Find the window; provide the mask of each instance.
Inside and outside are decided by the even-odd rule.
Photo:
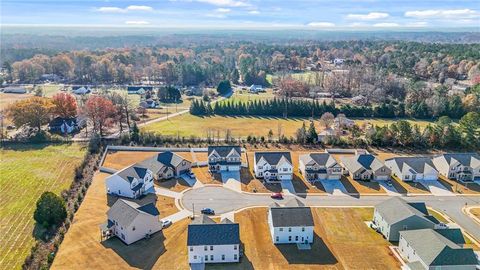
[[[238,255],[236,254],[234,254],[234,260],[237,260],[238,259]]]
[[[211,261],[215,260],[214,259],[214,255],[211,255],[210,258]]]
[[[262,170],[263,168],[263,166],[258,166],[258,169]]]
[[[213,246],[210,246],[210,250],[213,250]]]
[[[204,246],[204,251],[207,251],[208,249],[208,247],[206,246]]]
[[[278,242],[279,241],[279,237],[277,236],[276,235],[276,240],[274,241]]]
[[[405,175],[405,177],[404,177],[407,181],[410,177],[410,175]]]
[[[296,236],[295,237],[295,241],[298,241],[298,238],[300,237]]]
[[[133,225],[132,230],[133,231],[135,231],[135,227]]]
[[[225,255],[223,253],[222,255],[222,261],[226,260],[225,259]]]
[[[292,230],[292,228],[288,228],[288,232],[291,232]]]
[[[282,232],[283,232],[283,228],[279,228],[279,231]]]
[[[205,255],[205,261],[208,261],[208,255]]]
[[[193,251],[193,247],[190,247],[190,251]]]
[[[291,241],[292,240],[292,236],[289,236],[288,239],[288,241]]]
[[[405,224],[403,227],[403,230],[407,230],[408,228],[407,224],[406,226]]]
[[[197,259],[197,255],[194,255],[194,259],[196,260]]]
[[[122,232],[121,237],[124,241],[125,239],[125,237],[123,233]]]
[[[234,245],[234,250],[237,250],[238,248],[238,246],[236,245]]]
[[[305,230],[304,226],[303,228],[302,226],[302,232],[306,231]]]

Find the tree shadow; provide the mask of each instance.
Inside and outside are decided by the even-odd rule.
[[[285,258],[289,264],[305,264],[328,265],[333,265],[338,263],[338,261],[334,255],[330,250],[324,241],[314,231],[314,241],[310,250],[299,250],[296,244],[285,244],[275,245]]]
[[[294,173],[293,176],[292,183],[296,192],[298,196],[305,198],[306,196],[306,194],[309,188],[307,185],[300,176]],[[303,193],[304,194],[299,194],[299,193]]]
[[[156,181],[156,184],[161,187],[163,188],[170,189],[176,186],[177,184],[183,187],[185,187],[187,188],[191,186],[182,178],[173,178],[165,181]]]
[[[45,148],[50,146],[61,145],[66,145],[68,146],[72,144],[72,142],[43,142],[39,143],[31,142],[2,142],[0,148],[4,150],[23,151],[41,150]]]
[[[359,194],[358,190],[356,189],[347,177],[343,176],[342,176],[340,180],[343,185],[349,194],[350,193],[354,193]]]
[[[151,238],[147,239],[143,239],[129,245],[127,245],[115,236],[102,242],[102,245],[106,248],[112,249],[115,253],[121,257],[129,266],[141,269],[151,269],[162,254],[166,252],[166,249],[164,245],[165,236],[163,235],[163,231],[159,231],[151,236]]]
[[[111,194],[107,194],[107,204],[110,208],[118,199],[121,199],[134,202],[140,205],[143,205],[151,203],[155,203],[157,200],[157,195],[153,193],[149,193],[136,199],[122,197],[110,195]]]
[[[276,183],[272,184],[264,182],[262,180],[255,178],[255,177],[252,171],[247,168],[241,168],[240,174],[241,184],[245,185],[246,186],[253,185],[255,189],[256,187],[258,192],[264,192],[266,191],[262,189],[265,189],[270,192],[276,192],[274,193],[280,192],[282,191],[282,187],[280,183]]]
[[[360,180],[356,182],[363,186],[369,189],[372,189],[376,191],[380,191],[382,190],[381,186],[378,182],[374,181],[366,181]]]
[[[396,178],[392,177],[391,180],[391,182],[393,186],[397,191],[398,193],[403,194],[407,194],[408,192],[408,191],[404,186],[400,184]]]

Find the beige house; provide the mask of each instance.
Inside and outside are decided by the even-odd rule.
[[[332,180],[337,180],[341,178],[343,168],[339,165],[335,159],[328,153],[310,153],[310,154],[299,155],[299,169],[300,173],[304,176],[306,180],[313,182],[314,181],[327,179]]]
[[[342,157],[341,160],[344,167],[349,175],[355,180],[363,180],[367,181],[372,180],[388,180],[391,174],[391,170],[380,160],[374,156],[370,154],[358,154],[352,157]]]
[[[167,151],[158,154],[149,159],[145,160],[140,163],[145,167],[149,168],[154,174],[154,178],[158,180],[169,179],[174,177],[178,177],[183,174],[190,172],[192,164],[191,162],[178,155],[173,152]]]

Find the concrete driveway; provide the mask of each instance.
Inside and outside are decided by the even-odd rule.
[[[377,180],[377,181],[380,185],[382,189],[386,191],[386,193],[390,196],[400,196],[403,195],[399,193],[392,184],[389,185],[387,184],[388,180]]]
[[[320,180],[321,183],[325,189],[326,192],[332,195],[346,195],[349,193],[348,192],[343,185],[340,180]]]
[[[203,185],[203,183],[202,183],[196,179],[196,177],[193,178],[185,174],[179,176],[188,183],[190,187],[197,188],[202,187]]]
[[[292,180],[282,180],[281,183],[282,188],[282,192],[286,194],[295,194],[296,192],[293,185]]]
[[[230,171],[226,172],[221,172],[221,175],[223,186],[232,190],[239,192],[241,192],[241,185],[240,172],[236,171]]]
[[[436,180],[422,180],[418,182],[420,183],[426,187],[434,196],[456,196],[454,193],[450,191],[443,185],[438,181]]]

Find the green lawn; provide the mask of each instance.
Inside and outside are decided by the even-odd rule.
[[[397,119],[379,118],[353,118],[351,119],[355,120],[356,124],[361,127],[364,124],[368,123],[374,126],[382,126],[389,125],[398,120]],[[428,124],[432,124],[435,122],[431,121],[424,120],[410,119],[401,119],[403,120],[407,120],[412,126],[412,128],[414,124],[417,124],[421,129],[425,128]]]
[[[19,144],[0,149],[0,205],[0,236],[0,263],[1,269],[20,269],[35,242],[34,235],[35,224],[33,217],[36,201],[44,191],[50,191],[60,194],[62,190],[68,189],[74,177],[74,168],[81,163],[86,150],[81,144],[69,144],[51,145],[41,144],[37,145]]]

